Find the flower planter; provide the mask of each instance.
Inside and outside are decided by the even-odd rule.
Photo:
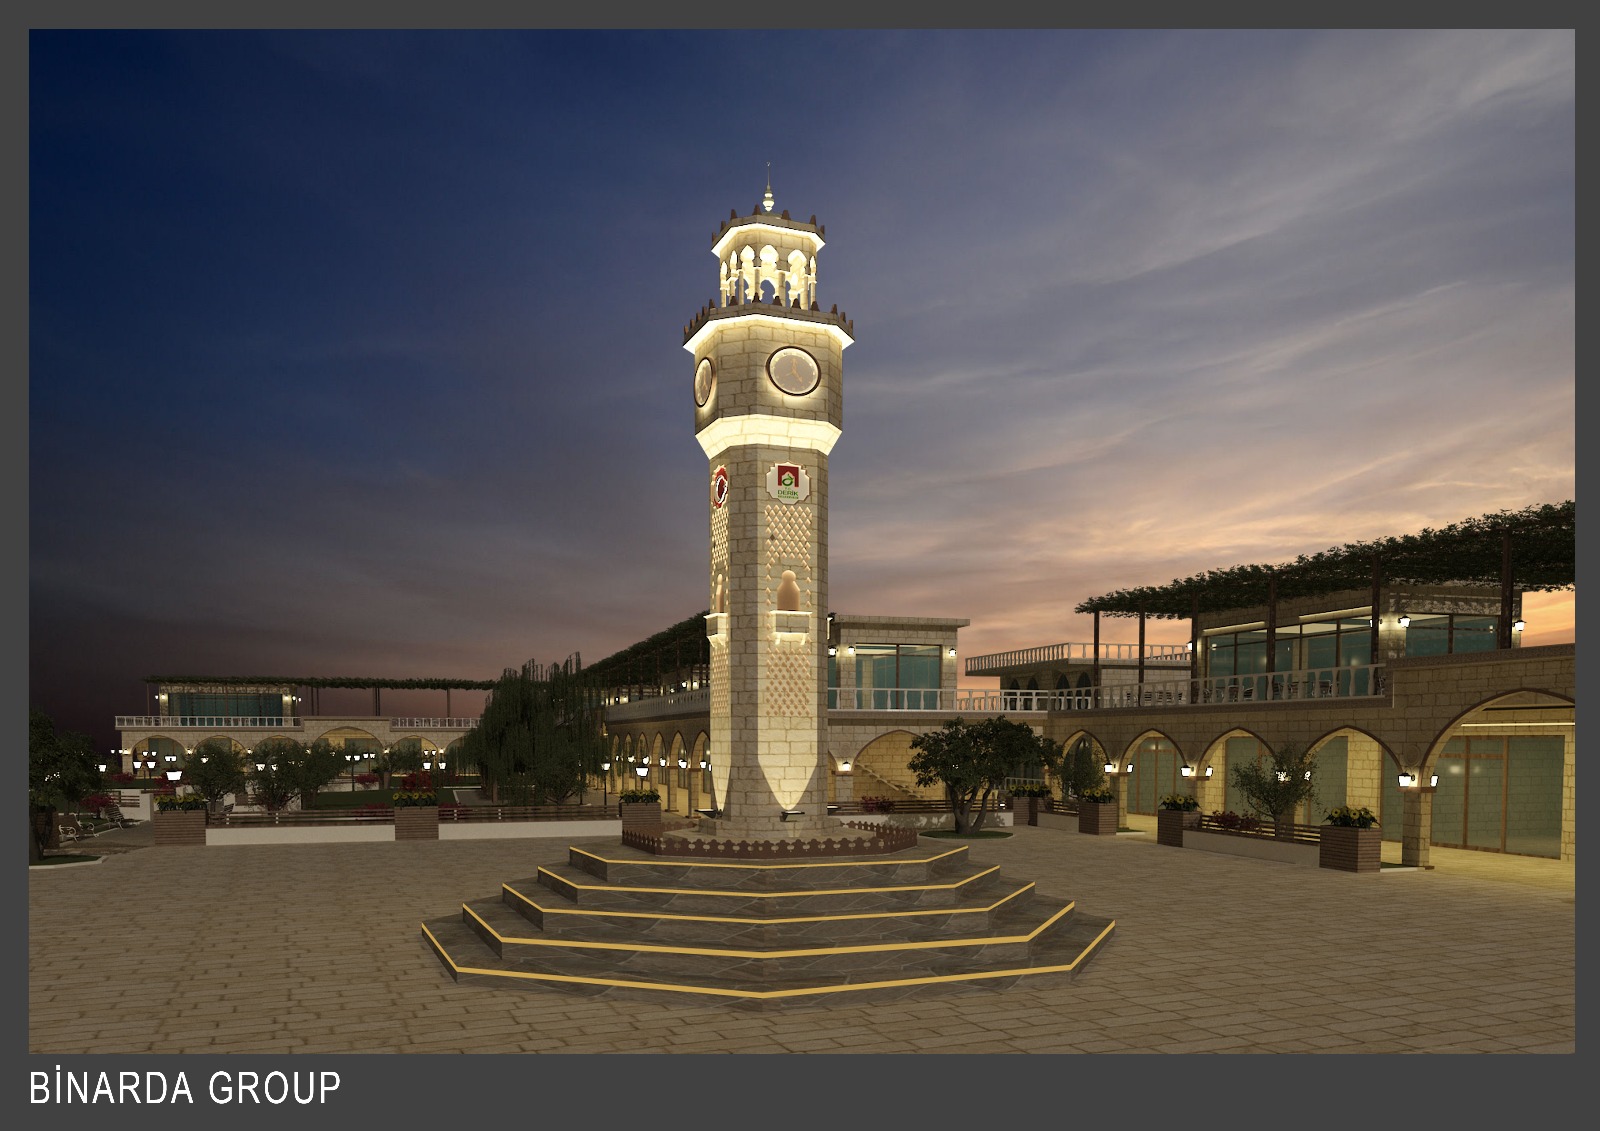
[[[1377,872],[1381,870],[1381,830],[1377,826],[1362,828],[1326,825],[1320,829],[1319,856],[1319,867],[1362,873]]]
[[[623,802],[618,805],[623,830],[635,829],[658,828],[662,825],[662,811],[660,802]]]
[[[1118,805],[1114,800],[1105,802],[1080,802],[1078,813],[1078,831],[1085,834],[1112,836],[1116,835],[1118,823]]]
[[[1013,822],[1019,824],[1025,822],[1029,825],[1037,825],[1041,799],[1037,797],[1028,797],[1014,796],[1012,800]]]
[[[172,810],[168,811],[157,811],[152,818],[155,846],[204,846],[206,842],[206,812],[202,810]]]
[[[1198,827],[1198,813],[1176,809],[1160,809],[1157,813],[1157,843],[1162,845],[1183,848],[1183,832],[1185,828]]]
[[[439,840],[439,819],[437,806],[404,806],[395,809],[395,841],[420,839]]]

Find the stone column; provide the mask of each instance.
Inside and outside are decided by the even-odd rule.
[[[1433,791],[1412,787],[1402,789],[1402,812],[1403,822],[1402,845],[1402,864],[1417,867],[1427,867],[1429,863],[1429,849],[1431,837],[1431,810],[1433,798]]]

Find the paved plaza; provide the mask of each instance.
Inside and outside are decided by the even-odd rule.
[[[842,999],[759,1012],[690,997],[612,999],[454,984],[420,937],[419,925],[564,857],[566,844],[614,844],[616,838],[375,843],[154,849],[147,825],[91,840],[85,849],[115,853],[96,865],[29,871],[29,1050],[36,1053],[395,1052],[873,1052],[1575,1052],[1574,866],[1568,863],[1433,848],[1434,870],[1358,875],[1156,845],[1153,833],[1098,838],[1060,829],[1020,827],[1011,839],[972,842],[971,855],[1118,922],[1114,936],[1076,979],[1043,975],[1012,987],[872,1005]]]

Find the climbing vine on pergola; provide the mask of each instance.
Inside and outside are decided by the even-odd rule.
[[[1569,501],[1489,514],[1414,534],[1346,544],[1277,565],[1252,564],[1208,571],[1162,585],[1122,589],[1081,602],[1074,611],[1126,617],[1189,618],[1196,614],[1259,606],[1276,599],[1321,595],[1366,587],[1376,580],[1417,584],[1451,584],[1501,586],[1520,592],[1571,589],[1575,584],[1575,503]]]

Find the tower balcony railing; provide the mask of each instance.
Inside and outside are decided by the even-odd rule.
[[[187,716],[157,715],[153,716],[116,716],[116,728],[120,730],[141,729],[215,729],[219,730],[236,729],[297,729],[303,725],[300,717],[286,716],[247,717],[223,716]]]
[[[967,657],[965,670],[967,675],[980,675],[1011,668],[1066,661],[1092,664],[1096,662],[1096,646],[1092,643],[1059,643],[1052,645]],[[1165,666],[1188,663],[1189,653],[1186,644],[1148,644],[1143,647],[1144,663]],[[1137,664],[1141,656],[1140,645],[1103,643],[1098,646],[1099,663],[1120,665]]]

